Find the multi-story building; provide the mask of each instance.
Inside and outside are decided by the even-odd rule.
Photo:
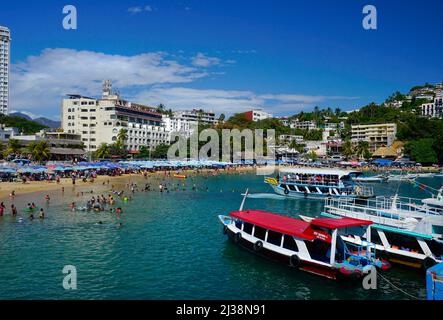
[[[289,135],[283,134],[279,136],[279,139],[280,143],[287,143],[289,144],[293,142],[294,141],[297,143],[302,143],[304,139],[303,136],[297,135]]]
[[[0,25],[0,114],[8,114],[9,110],[9,83],[10,61],[10,47],[11,37],[9,29]]]
[[[49,148],[51,156],[50,157],[51,160],[72,160],[74,159],[79,160],[83,158],[85,154],[84,145],[81,140],[81,135],[73,133],[71,133],[42,130],[33,135],[15,135],[14,139],[18,140],[21,146],[24,147],[28,146],[30,143],[44,141],[48,143]]]
[[[173,112],[172,116],[164,116],[162,120],[165,130],[170,133],[177,133],[187,138],[189,138],[192,134],[197,128],[199,124],[209,125],[213,125],[216,123],[215,114],[214,112],[194,109],[192,110],[187,110],[177,111]],[[172,137],[170,134],[170,138]]]
[[[397,127],[395,123],[386,123],[384,124],[353,125],[351,127],[351,142],[357,143],[360,141],[364,141],[368,142],[370,147],[370,151],[373,152],[381,147],[391,146],[395,139],[397,131]]]
[[[262,120],[263,120],[274,117],[273,116],[273,115],[264,111],[260,109],[253,109],[255,110],[248,111],[244,113],[247,120],[256,122]]]
[[[127,101],[120,98],[119,94],[113,93],[110,81],[105,81],[103,88],[103,94],[101,99],[97,99],[73,94],[67,96],[62,102],[62,109],[61,113],[62,125],[63,130],[68,133],[79,133],[87,151],[95,151],[103,143],[111,144],[117,141],[119,133],[122,129],[125,130],[127,138],[125,142],[125,146],[129,153],[138,153],[141,147],[144,146],[151,150],[160,144],[169,144],[168,133],[162,125],[162,115],[156,112],[154,108],[147,106]]]
[[[434,118],[442,118],[443,116],[443,94],[440,94],[436,95],[433,102],[431,103],[426,103],[421,105],[421,111],[423,116]]]
[[[18,128],[10,127],[5,127],[4,125],[0,125],[0,141],[6,141],[15,136],[19,134],[20,130]]]
[[[298,121],[298,120],[290,123],[290,127],[291,129],[310,130],[314,130],[318,129],[318,128],[317,124],[313,121]]]

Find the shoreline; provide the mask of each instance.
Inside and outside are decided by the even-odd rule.
[[[25,183],[19,182],[0,182],[0,202],[11,200],[10,194],[13,190],[15,193],[15,197],[23,195],[35,194],[43,192],[54,192],[61,191],[62,188],[71,189],[74,187],[71,178],[61,178],[59,184],[55,181],[29,181]],[[168,170],[161,170],[148,173],[148,177],[165,177],[170,178],[177,173],[186,175],[189,177],[202,176],[210,174],[215,175],[226,175],[249,172],[254,172],[263,173],[260,175],[269,175],[269,172],[265,174],[266,166],[246,166],[227,169],[210,169],[206,168],[200,169]],[[78,178],[74,188],[80,192],[90,188],[100,186],[109,180],[109,184],[118,184],[123,180],[129,181],[133,178],[144,178],[143,173],[125,173],[119,176],[98,175],[93,182],[84,182]],[[364,167],[357,169],[362,172],[382,172],[389,171],[402,172],[405,170],[397,169],[377,169]],[[419,172],[440,172],[432,167],[423,167]],[[276,165],[275,168],[279,170],[282,166]]]

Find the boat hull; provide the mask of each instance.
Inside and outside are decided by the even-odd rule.
[[[290,258],[287,256],[271,250],[265,248],[263,247],[260,251],[254,250],[254,244],[246,239],[242,238],[238,241],[236,241],[236,235],[233,231],[228,228],[226,231],[227,236],[231,241],[238,246],[254,254],[259,256],[288,266],[292,268],[297,269],[333,280],[342,280],[349,279],[342,275],[338,270],[322,265],[303,260],[300,260],[300,264],[296,267],[292,266],[290,262]]]
[[[324,199],[330,197],[337,198],[352,199],[357,197],[357,195],[343,195],[324,193],[312,193],[302,192],[285,189],[278,185],[270,185],[273,190],[276,194],[284,196],[290,198],[294,198],[301,199],[299,198],[312,199]]]

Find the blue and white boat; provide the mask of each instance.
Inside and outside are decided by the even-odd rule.
[[[344,198],[370,198],[374,196],[373,189],[370,187],[364,186],[352,180],[362,174],[361,172],[322,168],[301,168],[288,168],[280,169],[277,177],[269,177],[265,178],[265,182],[269,184],[277,194],[294,198],[311,198],[324,199],[325,197]]]
[[[376,250],[382,252],[385,258],[391,262],[414,268],[427,269],[435,264],[443,262],[443,215],[424,206],[412,206],[413,200],[400,202],[396,195],[392,199],[379,197],[375,200],[366,200],[365,202],[347,199],[326,199],[324,212],[320,215],[325,217],[350,218],[368,220],[373,222],[371,235],[355,229],[346,231],[342,236],[344,241],[358,245],[368,241],[376,244]]]

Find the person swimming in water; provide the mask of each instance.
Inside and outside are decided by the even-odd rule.
[[[41,207],[39,214],[39,219],[44,219],[45,217],[44,209],[42,208]]]

